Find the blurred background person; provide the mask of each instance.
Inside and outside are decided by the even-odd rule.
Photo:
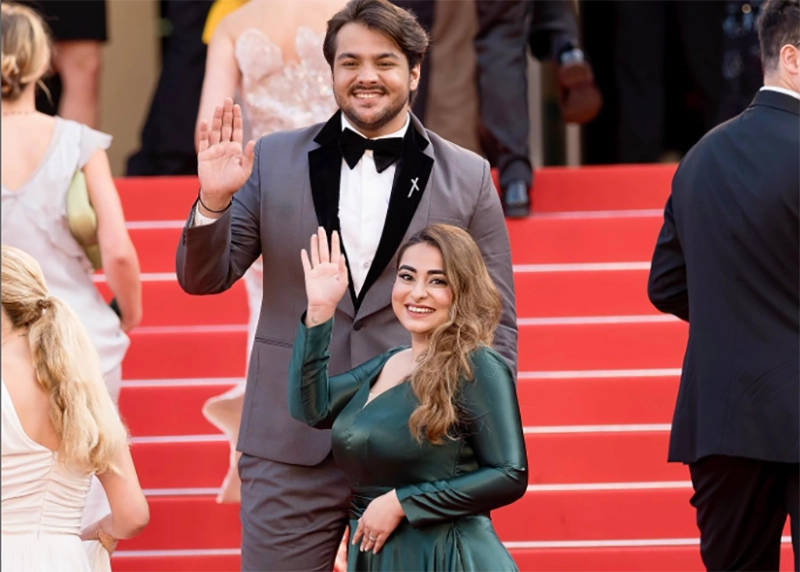
[[[603,100],[594,83],[592,70],[581,49],[577,16],[573,2],[562,0],[503,1],[467,0],[455,2],[427,0],[397,0],[393,2],[414,12],[432,37],[431,55],[423,64],[420,93],[414,105],[414,112],[445,138],[473,151],[485,154],[498,169],[505,213],[509,218],[526,217],[530,211],[529,188],[533,180],[529,141],[530,135],[526,43],[536,59],[556,61],[560,104],[564,122],[585,123],[596,117]]]
[[[49,69],[51,51],[48,35],[39,16],[26,6],[2,3],[2,199],[2,242],[25,250],[42,264],[48,283],[55,294],[67,301],[80,317],[100,357],[103,374],[111,397],[116,402],[119,394],[122,361],[130,342],[126,334],[140,322],[142,313],[141,290],[138,258],[126,228],[121,205],[111,174],[105,149],[110,145],[111,137],[75,122],[37,112],[34,103],[37,84]],[[106,280],[117,301],[121,317],[105,302],[92,281],[92,268],[86,253],[70,232],[67,224],[66,193],[76,170],[83,170],[90,199],[97,216],[97,235]]]
[[[332,92],[330,67],[324,59],[322,45],[328,19],[346,4],[343,0],[265,1],[250,2],[224,17],[215,28],[209,45],[206,70],[197,122],[204,119],[210,123],[216,106],[227,97],[240,99],[250,133],[248,139],[256,139],[276,131],[296,129],[327,121],[337,108]],[[203,408],[205,417],[231,439],[231,464],[218,498],[218,502],[238,502],[240,498],[240,484],[236,462],[236,445],[241,418],[245,381],[224,394],[210,399]],[[244,275],[250,312],[247,348],[250,353],[262,304],[262,264],[259,258]]]
[[[141,133],[141,147],[127,159],[126,176],[195,175],[197,171],[194,132],[208,50],[202,39],[203,30],[212,5],[212,0],[163,0],[160,4],[163,21],[169,30],[162,43],[161,71]]]
[[[39,93],[37,97],[37,108],[50,115],[56,115],[96,128],[100,117],[100,79],[103,61],[102,48],[108,39],[106,5],[106,0],[20,0],[32,7],[40,14],[51,31],[54,42],[53,61],[55,74],[46,79],[48,90]]]
[[[2,246],[2,475],[2,550],[0,554],[2,571],[99,572],[110,570],[110,556],[118,540],[135,536],[149,523],[149,509],[138,480],[127,441],[127,433],[104,385],[98,357],[84,328],[66,302],[48,292],[40,265],[31,257],[17,248]],[[110,500],[111,514],[83,529],[81,523],[92,474],[96,473]],[[82,547],[80,540],[92,541]]]

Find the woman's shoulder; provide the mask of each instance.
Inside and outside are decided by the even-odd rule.
[[[497,376],[503,376],[513,380],[514,377],[510,367],[505,359],[497,351],[490,347],[481,345],[470,353],[470,359],[474,368],[476,377],[478,373]]]

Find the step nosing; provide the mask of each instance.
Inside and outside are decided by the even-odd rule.
[[[513,541],[507,541],[503,544],[510,550],[530,549],[593,548],[677,547],[684,546],[697,546],[700,542],[699,536],[689,538],[666,538],[632,539],[588,540]],[[176,557],[199,556],[240,556],[240,548],[217,548],[213,549],[172,549],[150,550],[117,550],[111,558]],[[781,544],[791,544],[791,536],[781,536]]]

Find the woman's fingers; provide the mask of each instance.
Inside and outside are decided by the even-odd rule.
[[[352,544],[356,545],[363,534],[363,523],[359,519],[357,528],[353,535]]]
[[[304,271],[306,274],[310,272],[312,270],[311,263],[310,263],[307,251],[303,248],[301,251],[301,260],[303,265]]]
[[[325,263],[330,262],[331,259],[328,241],[326,232],[323,227],[319,227],[317,233],[319,240],[320,262]]]
[[[312,235],[311,240],[311,264],[315,269],[320,263],[320,255],[319,240],[317,235]]]
[[[340,259],[341,255],[340,237],[338,231],[333,231],[331,241],[331,262],[338,263]]]
[[[377,540],[376,540],[373,548],[373,552],[374,554],[378,554],[385,544],[386,538],[383,534],[379,534],[381,535],[377,535]]]

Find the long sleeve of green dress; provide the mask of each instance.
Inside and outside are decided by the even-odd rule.
[[[328,366],[330,359],[329,347],[333,329],[333,318],[322,324],[309,328],[304,325],[304,314],[296,337],[289,369],[289,388],[288,397],[290,414],[296,419],[318,429],[330,429],[339,412],[345,407],[364,382],[370,379],[383,365],[388,358],[384,353],[341,375],[328,378]]]

